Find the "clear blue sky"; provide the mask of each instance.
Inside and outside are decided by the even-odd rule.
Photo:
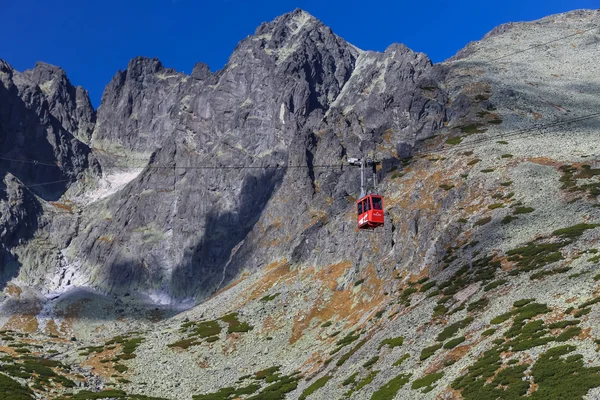
[[[33,67],[38,60],[61,66],[66,70],[71,82],[89,90],[94,106],[98,107],[104,87],[118,69],[125,69],[129,59],[139,55],[159,58],[165,66],[189,73],[196,61],[206,62],[213,71],[222,68],[237,42],[253,32],[260,23],[299,7],[309,12],[331,27],[335,33],[362,49],[383,51],[392,42],[400,42],[417,51],[425,52],[436,63],[453,55],[470,41],[479,39],[487,32],[501,23],[537,19],[550,14],[581,8],[598,8],[598,0],[505,0],[501,1],[449,0],[372,1],[340,0],[255,1],[239,0],[50,0],[3,0],[1,9],[2,37],[0,41],[0,57],[22,71]]]

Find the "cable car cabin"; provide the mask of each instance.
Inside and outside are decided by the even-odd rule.
[[[358,229],[373,229],[384,225],[383,196],[369,194],[357,201]]]

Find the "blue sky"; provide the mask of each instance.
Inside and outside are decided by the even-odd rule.
[[[3,38],[0,42],[0,57],[21,71],[33,67],[38,60],[61,66],[66,70],[71,82],[88,88],[94,106],[98,107],[103,89],[118,69],[125,69],[129,60],[138,55],[159,58],[165,66],[189,73],[197,61],[206,62],[213,71],[222,68],[239,40],[252,33],[260,23],[299,7],[309,12],[331,27],[335,33],[362,49],[383,51],[392,42],[400,42],[417,51],[425,52],[436,63],[453,55],[470,41],[479,39],[487,32],[502,23],[537,19],[550,14],[582,8],[598,8],[598,0],[506,0],[502,1],[444,0],[379,1],[333,0],[264,1],[230,0],[104,0],[100,1],[78,0],[21,0],[2,2],[2,26]]]

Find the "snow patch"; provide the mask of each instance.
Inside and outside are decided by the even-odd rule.
[[[285,124],[285,111],[286,111],[284,103],[282,103],[280,109],[280,113],[279,117],[282,124]]]
[[[87,205],[105,198],[114,194],[121,189],[127,184],[133,180],[143,171],[143,167],[137,168],[125,171],[116,171],[103,176],[98,182],[97,186],[94,190],[87,192],[81,196],[72,200],[83,205]]]

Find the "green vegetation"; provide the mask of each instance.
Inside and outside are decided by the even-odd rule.
[[[439,187],[447,191],[448,191],[455,187],[454,186],[453,184],[443,184],[439,185]]]
[[[503,158],[511,158],[514,156],[511,154],[504,154],[500,157]]]
[[[497,141],[498,144],[502,144],[507,145],[508,143],[507,141],[501,140],[502,141]]]
[[[471,124],[460,127],[461,132],[467,134],[475,134],[482,133],[486,132],[486,129],[482,128],[483,127],[479,124]]]
[[[400,374],[394,378],[393,378],[380,388],[371,395],[371,400],[392,400],[400,389],[410,380],[411,374]]]
[[[254,328],[246,322],[240,322],[238,318],[238,313],[234,312],[224,316],[219,319],[229,325],[228,330],[228,334],[236,332],[240,332],[245,333]]]
[[[531,303],[532,302],[536,299],[520,299],[522,300],[518,300],[513,303],[513,307],[519,308]]]
[[[356,372],[350,376],[343,381],[342,384],[343,386],[347,386],[351,384],[355,384],[357,382],[355,381],[357,374],[358,376],[359,372]]]
[[[577,311],[573,314],[574,317],[579,318],[590,313],[591,312],[591,308],[584,308]]]
[[[507,252],[508,257],[508,261],[515,262],[517,266],[520,270],[525,272],[544,267],[545,265],[559,261],[563,259],[560,249],[568,244],[564,242],[541,244],[530,242],[524,247],[511,250]]]
[[[454,336],[459,330],[467,327],[473,321],[473,317],[468,317],[460,321],[454,323],[448,326],[437,336],[437,340],[441,342]]]
[[[563,268],[558,268],[554,269],[541,271],[533,274],[530,277],[531,281],[532,280],[540,279],[544,277],[558,274],[567,272],[572,268],[568,267],[561,267]]]
[[[368,374],[368,375],[353,386],[349,391],[345,393],[345,397],[349,397],[355,392],[360,390],[367,385],[370,384],[379,372],[380,371],[373,371]]]
[[[324,323],[320,326],[323,328],[326,328],[332,325],[332,322],[330,321],[328,321]]]
[[[492,210],[495,209],[502,208],[504,207],[504,203],[495,203],[488,206],[488,208]]]
[[[446,144],[455,145],[460,144],[462,141],[462,137],[459,136],[457,137],[450,138],[446,140]]]
[[[516,207],[513,213],[518,215],[519,214],[525,214],[533,212],[535,209],[531,207]]]
[[[482,226],[490,222],[491,222],[492,218],[493,217],[489,216],[480,219],[474,223],[474,226]]]
[[[436,285],[436,281],[432,281],[425,283],[419,290],[419,292],[425,292]]]
[[[407,353],[402,356],[402,357],[392,364],[392,366],[400,366],[403,362],[409,358],[410,358],[410,355]]]
[[[329,380],[332,378],[329,374],[318,379],[303,391],[298,400],[304,400],[319,389],[326,385]]]
[[[360,285],[366,280],[364,279],[360,279],[358,280],[354,283],[354,285],[355,287]]]
[[[401,336],[398,337],[385,339],[380,342],[378,349],[379,350],[383,347],[387,345],[391,348],[399,347],[403,344],[404,338]]]
[[[490,168],[485,169],[481,170],[482,173],[489,173],[494,172],[494,169]]]
[[[442,347],[442,343],[438,343],[434,345],[427,347],[422,350],[420,354],[420,360],[423,361],[430,357],[438,350]]]
[[[0,374],[0,393],[2,396],[2,398],[14,400],[34,400],[33,392],[27,387],[20,384],[16,381],[4,375]]]
[[[482,332],[481,335],[485,337],[493,335],[496,331],[493,327]]]
[[[467,311],[471,312],[480,310],[484,308],[488,305],[489,301],[488,299],[484,297],[479,300],[476,301],[469,304],[467,308]]]
[[[272,295],[270,295],[264,296],[264,297],[259,300],[263,302],[268,302],[273,300],[280,295],[280,293],[276,293]]]
[[[341,357],[336,363],[337,367],[342,365],[357,351],[368,341],[366,340],[362,340],[362,341],[358,343],[355,347]]]
[[[456,338],[449,341],[444,344],[443,347],[446,349],[452,349],[454,348],[465,341],[465,337],[463,336]]]
[[[582,223],[573,226],[561,229],[555,230],[552,234],[566,238],[573,238],[581,236],[585,230],[593,229],[600,226],[600,224],[588,224]]]
[[[482,160],[480,159],[474,159],[470,161],[466,164],[470,166],[471,166],[476,164],[480,162]]]
[[[484,291],[489,291],[494,289],[498,287],[499,286],[503,285],[508,282],[506,279],[500,279],[502,280],[497,280],[490,283],[484,287]]]
[[[380,357],[379,356],[375,356],[373,357],[363,364],[363,367],[368,369],[372,366],[378,361]]]
[[[432,390],[434,386],[432,385],[444,376],[444,372],[436,372],[438,373],[433,373],[420,378],[413,381],[411,388],[414,390],[424,388],[423,392],[426,393]]]
[[[506,215],[501,221],[502,224],[507,224],[513,221],[514,220],[518,219],[518,217],[510,216],[512,215]]]

